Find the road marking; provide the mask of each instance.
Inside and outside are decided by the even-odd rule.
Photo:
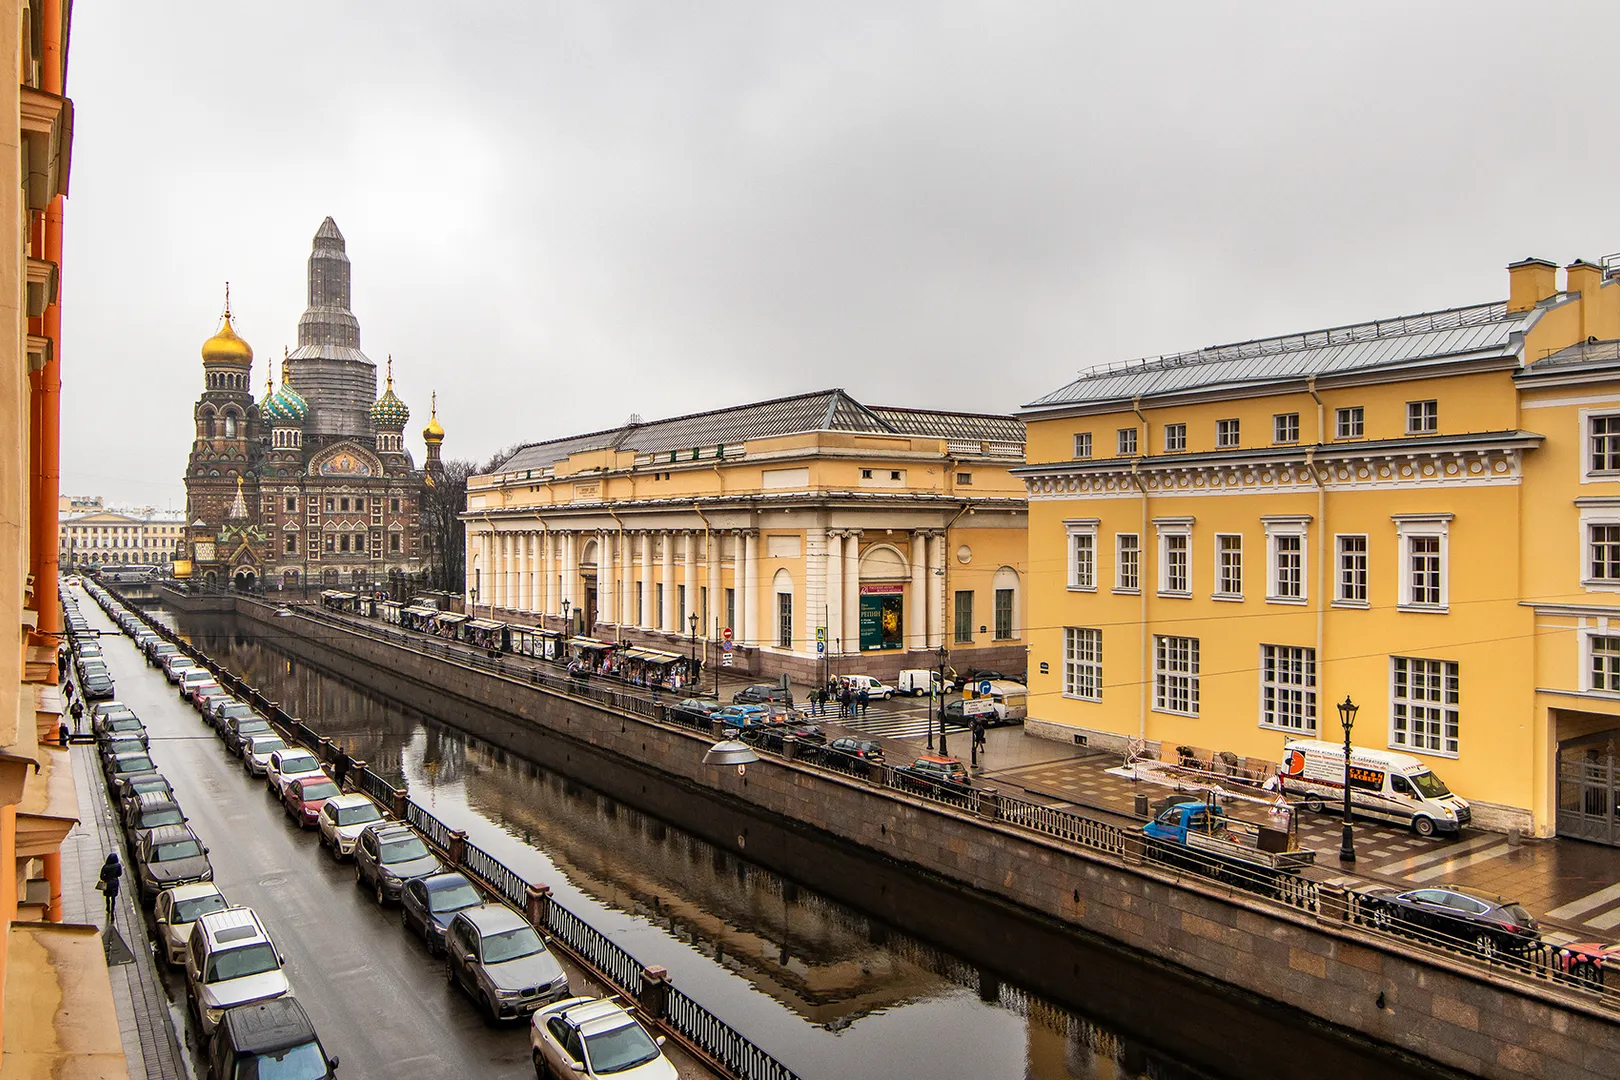
[[[1398,874],[1427,865],[1432,862],[1450,859],[1477,848],[1498,843],[1502,840],[1501,835],[1488,833],[1457,843],[1448,843],[1443,847],[1405,858],[1378,868],[1381,873]]]
[[[1620,910],[1615,910],[1585,921],[1590,925],[1599,929],[1606,930],[1620,924]]]
[[[1603,906],[1620,897],[1620,884],[1615,884],[1582,897],[1546,913],[1546,917],[1562,919],[1575,917]]]
[[[1511,849],[1505,841],[1498,838],[1499,843],[1495,846],[1477,850],[1458,859],[1447,859],[1437,865],[1406,875],[1410,881],[1420,883],[1427,882],[1448,876],[1458,870],[1499,857],[1507,853]]]

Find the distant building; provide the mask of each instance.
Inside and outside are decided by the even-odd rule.
[[[58,510],[60,514],[79,513],[85,513],[105,509],[103,497],[97,496],[77,496],[61,495],[58,499]]]
[[[92,500],[97,509],[61,516],[59,528],[59,563],[71,567],[95,564],[138,564],[167,568],[184,553],[185,516],[182,511],[159,511],[148,508],[127,510],[105,508],[100,497]],[[92,502],[87,499],[75,499],[75,503]]]
[[[350,308],[350,266],[343,237],[330,217],[317,230],[307,268],[308,306],[298,324],[298,349],[283,359],[281,388],[266,380],[266,398],[256,403],[252,393],[252,348],[233,330],[228,303],[219,332],[202,345],[205,389],[195,408],[196,433],[186,475],[187,504],[183,559],[175,572],[202,583],[249,588],[297,588],[309,583],[355,587],[401,586],[424,570],[419,506],[425,477],[439,470],[443,431],[434,416],[424,431],[428,461],[418,470],[403,442],[410,411],[394,392],[390,362],[385,390],[378,396],[376,365],[361,352],[358,323]]]
[[[682,654],[701,647],[715,663],[730,638],[734,670],[811,679],[828,672],[891,676],[905,668],[953,667],[1024,671],[1025,494],[1009,470],[1023,461],[1023,424],[1007,416],[867,406],[837,389],[528,444],[489,474],[469,480],[466,519],[468,609],[494,609],[495,618],[561,627],[565,609],[575,633]]]

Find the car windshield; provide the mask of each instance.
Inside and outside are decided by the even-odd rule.
[[[241,719],[236,726],[236,730],[239,735],[266,733],[271,730],[269,722],[261,719]]]
[[[337,796],[340,792],[336,785],[329,781],[324,781],[303,785],[300,790],[302,799],[306,802],[331,798]]]
[[[178,807],[167,807],[157,810],[149,811],[142,816],[140,828],[153,828],[163,825],[184,823],[185,819]]]
[[[194,838],[174,842],[158,844],[153,847],[149,858],[149,862],[163,862],[200,856],[202,853],[200,845]]]
[[[533,927],[523,926],[488,936],[483,939],[483,959],[485,963],[499,963],[526,957],[544,951],[544,945]]]
[[[255,738],[252,743],[252,753],[262,756],[284,748],[286,744],[279,737]]]
[[[274,949],[267,941],[216,953],[210,960],[204,981],[210,983],[240,978],[277,970],[280,964]]]
[[[1520,927],[1527,927],[1534,924],[1534,918],[1528,910],[1517,904],[1510,904],[1505,906],[1504,910]]]
[[[413,836],[384,844],[381,848],[380,861],[385,864],[403,862],[425,857],[429,854],[424,842],[419,838]]]
[[[317,761],[312,755],[304,754],[293,756],[286,756],[282,758],[280,768],[282,772],[287,773],[308,772],[317,770],[319,766]]]
[[[115,770],[119,772],[146,772],[153,771],[155,767],[148,756],[142,755],[119,759],[115,765]]]
[[[373,803],[368,802],[355,805],[341,807],[336,810],[336,823],[341,826],[360,824],[380,820],[381,816],[380,809]]]
[[[1436,799],[1446,797],[1451,794],[1448,787],[1431,771],[1425,771],[1409,775],[1408,778],[1416,789],[1426,798]]]
[[[175,923],[189,923],[194,922],[203,915],[224,909],[227,905],[225,898],[221,894],[217,893],[176,902],[169,920]]]
[[[584,1043],[590,1066],[597,1075],[611,1074],[624,1071],[654,1060],[660,1056],[660,1048],[637,1023],[631,1023],[584,1039]]]
[[[252,715],[252,710],[248,705],[237,703],[233,703],[224,707],[222,711],[222,716],[228,719],[244,717]]]
[[[319,1080],[329,1075],[327,1063],[318,1043],[310,1042],[291,1048],[253,1057],[239,1062],[232,1080]]]
[[[434,912],[454,911],[479,904],[481,899],[477,891],[469,884],[463,883],[429,893],[429,905]]]

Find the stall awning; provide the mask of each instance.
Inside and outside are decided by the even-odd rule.
[[[393,601],[384,600],[379,602],[381,607],[395,609],[400,609],[404,606],[401,603]]]
[[[438,609],[423,607],[412,607],[405,609],[403,613],[415,615],[416,616],[427,617],[439,614]]]
[[[624,651],[621,655],[628,659],[640,660],[646,663],[662,665],[685,659],[678,655],[655,650],[640,648],[632,648]]]
[[[437,621],[443,624],[456,624],[466,621],[468,617],[465,614],[453,612],[439,612],[436,616]]]
[[[472,619],[467,622],[467,627],[485,631],[494,631],[502,629],[505,624],[485,619]]]
[[[605,651],[616,647],[614,643],[583,637],[574,637],[569,640],[570,645],[593,651]]]

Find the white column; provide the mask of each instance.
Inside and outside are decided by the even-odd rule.
[[[690,637],[692,630],[690,616],[699,611],[697,573],[697,547],[699,534],[693,531],[685,531],[684,536],[685,548],[684,555],[685,559],[684,572],[685,604],[680,616],[679,632]]]
[[[745,543],[743,530],[733,530],[733,606],[734,610],[732,619],[733,641],[740,646],[746,639],[746,611],[747,583],[745,575]]]
[[[517,534],[519,570],[518,575],[518,593],[515,607],[519,612],[526,612],[532,610],[532,573],[533,559],[530,532],[524,531]]]
[[[632,621],[643,630],[650,630],[649,616],[651,612],[650,535],[648,531],[642,530],[635,535],[633,541],[637,554],[633,571],[638,590],[637,595],[641,596],[641,608],[639,614],[635,611],[635,598],[632,596]]]
[[[860,530],[851,530],[846,533],[844,575],[843,640],[845,653],[859,654],[860,649],[859,548]]]
[[[561,573],[561,601],[567,603],[571,609],[577,608],[576,581],[577,536],[573,531],[563,533],[563,553]]]
[[[528,601],[526,610],[532,613],[539,612],[541,603],[540,590],[540,534],[536,531],[531,531],[528,535],[529,569]]]
[[[658,617],[658,628],[665,633],[673,632],[675,599],[674,560],[675,533],[666,530],[662,535],[663,547],[661,561],[662,600]]]
[[[826,623],[828,636],[827,649],[830,656],[843,649],[844,553],[844,534],[840,531],[829,530],[827,539],[826,568],[826,594],[827,600]]]
[[[619,612],[619,625],[626,627],[634,626],[633,586],[633,561],[632,538],[627,532],[621,530],[616,539],[620,564],[620,594],[618,598]]]
[[[505,607],[506,534],[497,531],[494,535],[494,557],[492,571],[493,576],[492,607]]]
[[[743,609],[747,614],[741,617],[746,627],[746,643],[758,645],[763,643],[759,613],[761,588],[758,579],[758,533],[754,530],[747,530],[743,537],[744,574],[747,587],[747,602]]]
[[[945,644],[945,585],[944,566],[946,537],[942,534],[935,534],[929,538],[928,546],[930,553],[928,570],[930,578],[929,593],[932,599],[929,623],[930,647],[937,648]]]
[[[928,565],[927,552],[927,532],[918,529],[913,535],[911,550],[911,582],[907,593],[905,611],[905,637],[906,647],[911,650],[924,650],[928,645],[927,614]]]
[[[717,621],[723,618],[723,593],[721,581],[720,536],[710,531],[705,531],[703,542],[707,581],[708,610],[703,613],[705,625],[700,628],[702,638],[712,638],[717,636],[716,627]]]

